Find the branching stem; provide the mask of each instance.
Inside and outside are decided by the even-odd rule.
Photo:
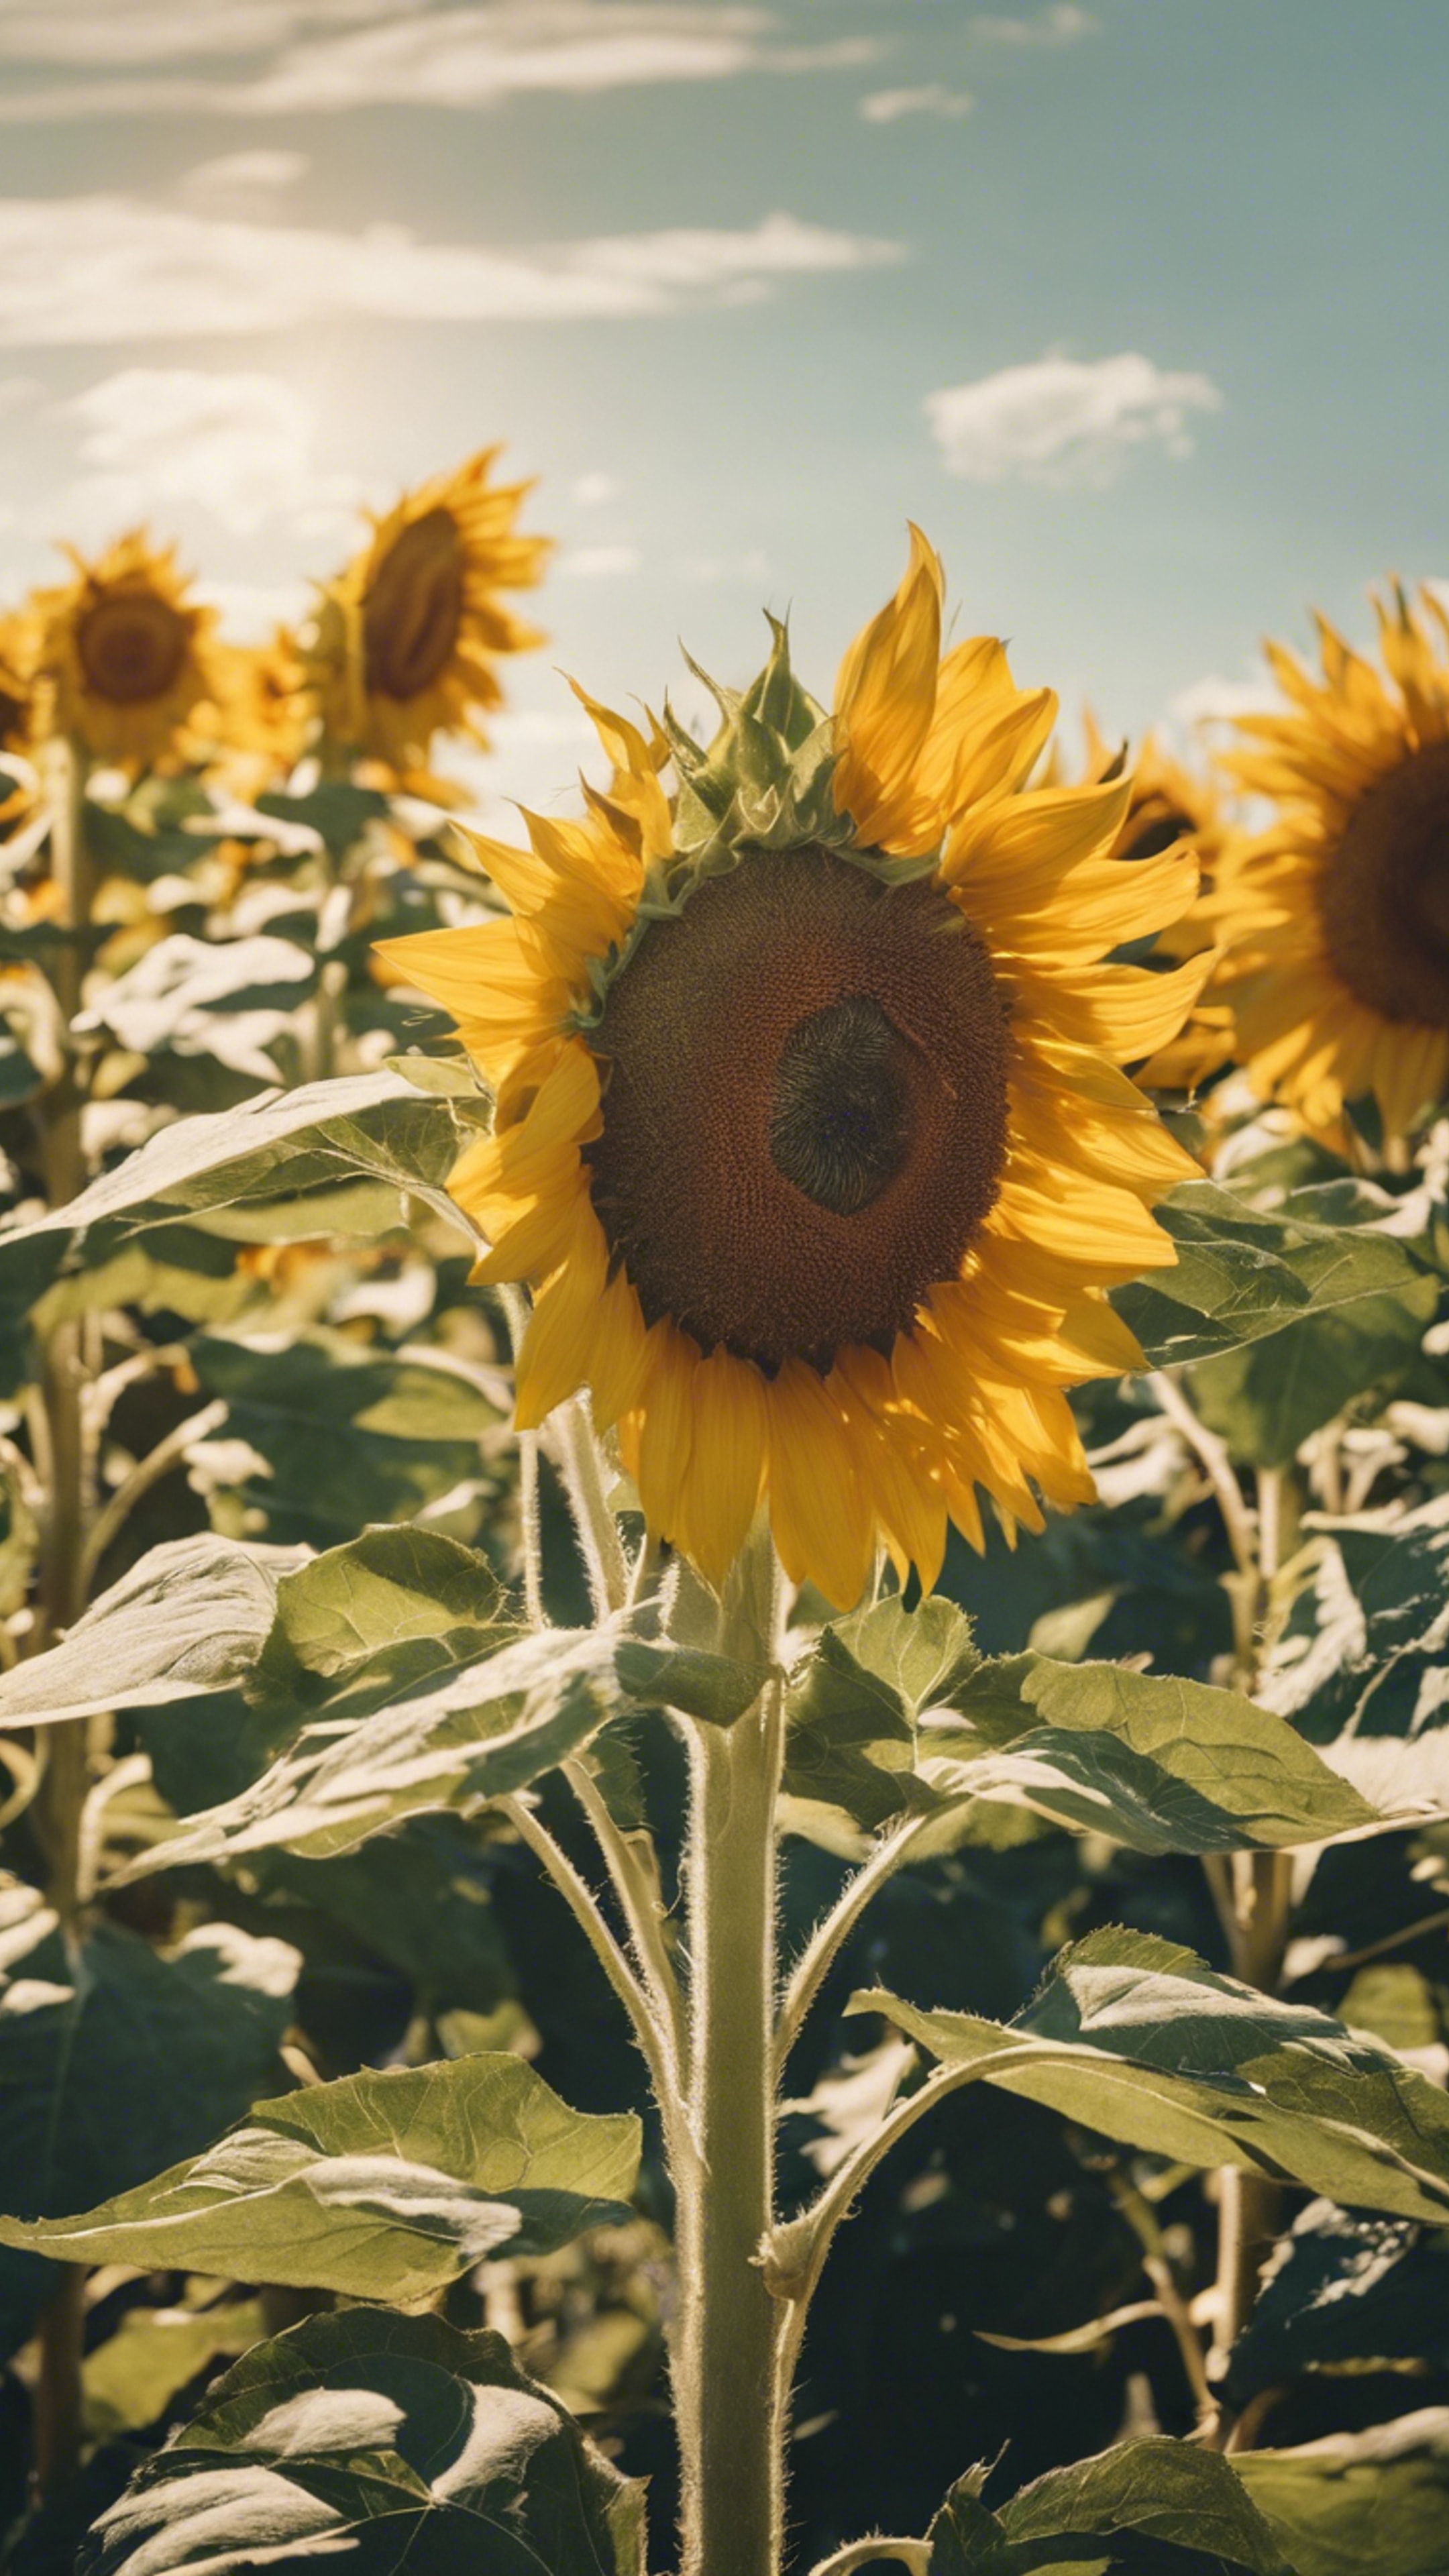
[[[836,1901],[815,1930],[789,1977],[779,2016],[776,2038],[776,2073],[778,2082],[802,2027],[843,1944],[880,1888],[909,1858],[930,1820],[925,1816],[910,1819],[880,1841],[866,1862],[848,1879]]]

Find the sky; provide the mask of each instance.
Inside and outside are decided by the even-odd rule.
[[[560,667],[607,699],[658,698],[679,676],[678,644],[735,684],[763,659],[763,607],[790,615],[798,668],[827,699],[841,649],[896,582],[913,517],[943,553],[957,631],[1006,634],[1018,679],[1091,707],[1113,738],[1262,698],[1261,634],[1307,639],[1311,602],[1363,635],[1370,580],[1449,576],[1442,424],[1449,413],[1448,11],[1407,0],[777,0],[760,7],[650,0],[0,0],[0,600],[59,571],[58,538],[92,549],[141,518],[172,539],[239,634],[255,634],[354,551],[363,509],[497,441],[510,475],[536,478],[525,521],[560,542],[537,612],[550,645],[517,664],[479,794],[564,803],[583,743]]]

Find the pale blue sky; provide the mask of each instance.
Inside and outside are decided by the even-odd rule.
[[[759,659],[761,604],[790,608],[803,669],[827,693],[840,647],[895,579],[910,514],[942,548],[962,626],[1009,633],[1019,675],[1134,731],[1206,680],[1245,681],[1264,628],[1302,636],[1310,598],[1361,630],[1369,578],[1449,574],[1445,503],[1449,13],[1430,0],[1028,0],[777,0],[768,8],[603,0],[0,0],[0,593],[47,574],[53,534],[96,540],[145,510],[243,614],[349,551],[353,510],[497,437],[539,486],[529,515],[564,541],[542,608],[553,646],[519,669],[494,781],[534,796],[564,789],[574,752],[555,660],[604,693],[657,695],[676,670],[674,638],[734,679]]]

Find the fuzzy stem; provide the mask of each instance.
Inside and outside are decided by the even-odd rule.
[[[931,1819],[925,1816],[909,1820],[879,1841],[868,1860],[848,1879],[833,1907],[821,1920],[791,1972],[780,2012],[776,2043],[777,2072],[782,2077],[789,2054],[843,1944],[879,1889],[908,1859]]]
[[[585,1562],[597,1618],[624,1607],[629,1595],[629,1570],[616,1518],[607,1501],[602,1458],[583,1395],[558,1408],[551,1423],[553,1446],[565,1484]]]
[[[96,880],[84,824],[86,765],[77,745],[57,736],[43,748],[51,811],[50,860],[58,924],[71,935],[55,963],[54,988],[66,1037],[63,1071],[38,1104],[46,1197],[52,1206],[66,1205],[82,1191],[87,1178],[82,1127],[84,1082],[71,1031],[81,1005]],[[58,1325],[42,1355],[39,1408],[48,1495],[31,1651],[40,1651],[75,1621],[84,1605],[83,1549],[92,1501],[94,1445],[85,1416],[87,1338],[79,1320]],[[69,2270],[42,2315],[36,2407],[36,2470],[43,2493],[65,2482],[77,2464],[82,2430],[81,2399],[85,2270]],[[70,1936],[81,1907],[81,1836],[88,1786],[90,1721],[80,1719],[47,1730],[44,1771],[36,1804],[36,1830],[47,1864],[47,1894]]]
[[[677,2419],[684,2465],[683,2576],[776,2576],[782,2544],[784,2408],[775,2382],[781,2314],[758,2257],[773,2220],[775,2099],[773,2073],[777,1883],[774,1813],[781,1761],[782,1689],[773,1682],[756,1707],[730,1729],[691,1726],[693,1798],[689,1850],[693,2150],[678,2175],[681,2317],[674,2371]]]

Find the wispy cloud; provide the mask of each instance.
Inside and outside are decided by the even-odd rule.
[[[280,199],[304,177],[312,166],[308,156],[298,151],[278,148],[257,148],[228,154],[196,166],[185,174],[177,189],[182,203],[190,210],[204,215],[245,218],[257,213],[272,213]]]
[[[333,7],[286,6],[282,0],[226,0],[173,13],[156,6],[75,1],[56,15],[30,8],[0,20],[0,58],[74,73],[106,68],[109,77],[13,88],[0,102],[0,117],[12,121],[169,110],[257,115],[325,113],[378,103],[476,109],[531,92],[595,92],[630,86],[858,66],[878,59],[882,46],[874,37],[841,37],[804,45],[785,41],[773,16],[753,7],[670,5],[670,0],[485,0],[485,5],[380,5],[380,0],[337,0]],[[250,67],[222,77],[206,66],[219,55],[236,56]]]
[[[639,568],[641,558],[637,547],[623,543],[606,543],[574,549],[562,555],[554,566],[555,574],[586,578],[614,578],[630,575]]]
[[[859,100],[859,113],[866,121],[883,124],[894,123],[907,116],[924,114],[950,120],[959,119],[970,113],[975,103],[971,93],[951,90],[939,82],[912,88],[887,89],[867,94]]]
[[[0,346],[104,344],[277,331],[340,316],[421,321],[504,322],[655,314],[745,294],[765,294],[784,276],[876,268],[904,256],[901,245],[827,229],[775,212],[746,231],[680,230],[502,251],[480,245],[424,243],[403,228],[376,225],[359,234],[214,218],[116,195],[0,202]]]
[[[974,481],[993,482],[1012,476],[1055,484],[1101,484],[1111,479],[1134,448],[1157,443],[1176,458],[1190,454],[1189,414],[1222,408],[1222,395],[1205,373],[1164,371],[1140,354],[1128,352],[1087,364],[1055,355],[928,395],[923,406],[948,471]]]
[[[1023,12],[1017,16],[983,15],[971,21],[970,32],[976,39],[1009,46],[1061,46],[1098,32],[1098,22],[1074,0],[1055,0],[1055,4],[1033,13]]]
[[[110,376],[58,408],[79,426],[81,474],[63,496],[64,516],[88,538],[184,505],[197,505],[234,533],[248,534],[277,518],[310,533],[345,522],[367,495],[356,477],[322,466],[318,456],[318,427],[311,405],[298,389],[273,375],[133,367]]]
[[[1281,706],[1281,697],[1265,663],[1260,662],[1252,675],[1234,678],[1218,674],[1206,675],[1176,694],[1169,703],[1168,716],[1177,727],[1191,734],[1201,728],[1225,726],[1239,717],[1266,712]]]

